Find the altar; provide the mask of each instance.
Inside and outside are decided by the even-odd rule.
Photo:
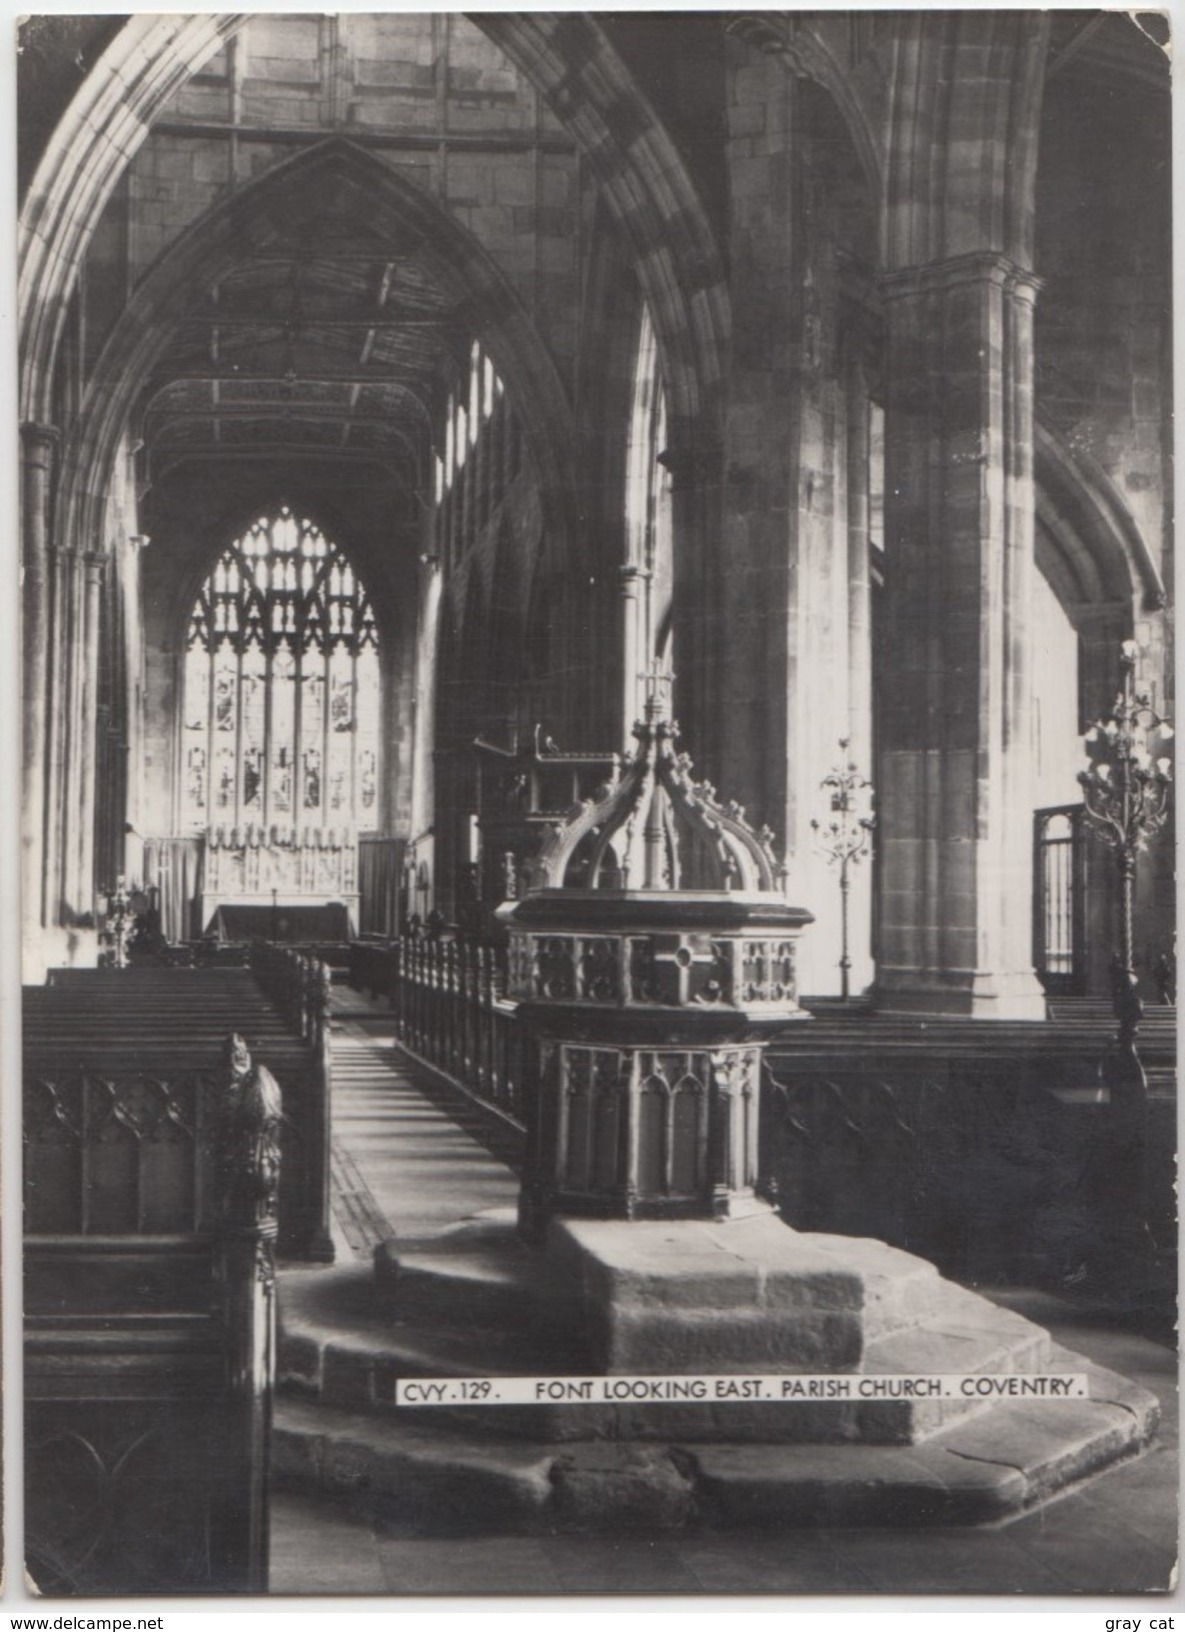
[[[229,938],[297,939],[301,920],[316,921],[315,939],[347,939],[358,931],[359,906],[357,834],[341,828],[266,829],[249,826],[227,828],[213,827],[206,833],[198,903],[198,920],[202,934],[221,934]]]

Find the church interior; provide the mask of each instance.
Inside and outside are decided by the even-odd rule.
[[[1170,89],[1167,20],[1159,11],[738,11],[36,15],[20,25],[18,170],[27,1541],[30,1573],[45,1592],[490,1591],[574,1590],[897,1590],[1167,1591],[1175,1558],[1175,1031]],[[654,1395],[408,1406],[409,1381],[821,1376],[835,1392],[805,1405]],[[846,1399],[845,1388],[881,1375],[1088,1376],[1080,1401]]]

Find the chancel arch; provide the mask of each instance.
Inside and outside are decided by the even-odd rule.
[[[1070,275],[1085,225],[1056,210],[1072,119],[1043,117],[1042,74],[1071,114],[1098,59],[1132,57],[1110,22],[1081,54],[1062,26],[988,19],[728,18],[689,27],[668,75],[643,50],[658,24],[533,15],[447,20],[409,17],[133,21],[115,37],[33,178],[22,225],[30,753],[28,869],[47,916],[86,930],[97,856],[112,870],[117,800],[96,793],[121,747],[87,743],[90,722],[125,717],[111,654],[126,664],[125,691],[142,684],[151,788],[170,780],[156,750],[171,706],[161,619],[150,606],[143,676],[115,637],[112,610],[137,572],[150,604],[174,584],[183,494],[213,470],[257,514],[302,475],[316,498],[370,506],[354,556],[377,605],[396,606],[398,676],[384,683],[385,808],[394,830],[429,831],[441,666],[472,660],[439,640],[433,621],[444,593],[482,584],[482,711],[510,734],[532,715],[565,746],[623,747],[639,673],[663,656],[676,670],[676,709],[705,770],[780,835],[821,920],[806,952],[808,986],[834,980],[834,887],[811,838],[821,783],[844,735],[880,789],[880,1000],[991,1012],[1034,999],[988,885],[999,860],[1017,902],[1024,893],[1007,813],[1032,808],[1019,751],[1028,687],[1026,589],[1039,565],[1078,631],[1085,712],[1105,701],[1116,638],[1147,636],[1162,597],[1149,390],[1141,388],[1137,445],[1107,430],[1100,402],[1051,399],[1094,387],[1066,351],[1083,325],[1044,320],[1051,369],[1033,371],[1027,326],[1040,279]],[[983,298],[979,327],[1013,321],[1004,390],[1016,416],[981,426],[918,413],[926,391],[952,370],[920,355],[941,314]],[[966,709],[937,746],[918,740],[927,676],[907,635],[935,596],[957,606],[952,627],[932,632],[955,685],[1003,704],[998,718]],[[945,830],[962,797],[916,799],[915,770],[938,752],[947,778],[978,750],[1000,755],[1002,775],[969,845]],[[981,648],[998,667],[977,691],[963,590],[1006,582],[1003,637]],[[968,473],[1009,439],[1005,504],[971,503]],[[137,831],[169,837],[176,821],[138,787],[124,812]],[[964,561],[926,483],[967,499]],[[104,646],[100,664],[50,649],[65,631]],[[70,811],[102,806],[92,844],[65,833]],[[1066,444],[1059,455],[1027,418],[1034,394]],[[507,657],[547,649],[546,672],[514,675]],[[279,116],[287,92],[304,99],[300,140]],[[1144,336],[1129,361],[1145,386],[1155,346]],[[973,198],[955,153],[985,155]],[[1119,315],[1124,292],[1100,283],[1088,298]],[[1002,570],[976,576],[967,563],[982,547]],[[964,77],[977,94],[951,100],[941,87]],[[232,141],[235,86],[251,89]],[[465,135],[490,117],[488,154]],[[684,93],[708,115],[693,132]],[[299,61],[295,79],[263,65]],[[956,873],[975,854],[974,888]]]
[[[570,546],[570,412],[556,369],[512,290],[480,246],[418,189],[351,145],[332,141],[281,165],[195,225],[152,268],[106,344],[91,395],[63,449],[68,472],[57,517],[62,536],[91,537],[105,513],[106,480],[133,419],[142,442],[135,475],[144,526],[176,548],[181,519],[173,496],[213,464],[222,467],[232,488],[251,460],[275,468],[280,492],[295,468],[285,444],[305,445],[297,479],[348,509],[371,506],[369,553],[393,594],[415,616],[416,559],[426,545],[421,518],[436,505],[432,473],[455,431],[443,400],[450,377],[466,395],[456,414],[467,417],[471,385],[493,430],[480,449],[480,486],[465,486],[476,507],[452,506],[453,534],[484,522],[522,471],[554,556],[561,562]],[[397,695],[387,718],[410,763],[414,682],[409,670],[387,682]],[[76,922],[88,915],[90,890],[70,855],[62,853],[57,897]],[[388,808],[398,828],[410,818],[409,776],[399,781]],[[58,754],[53,775],[86,779],[86,763]],[[467,374],[475,330],[483,335],[480,376],[474,385]],[[409,324],[389,319],[383,309],[390,286]],[[351,502],[343,482],[350,466],[364,479]],[[413,729],[431,735],[432,723],[421,708]],[[410,665],[415,639],[409,633],[399,659]],[[172,831],[158,811],[150,837]],[[159,548],[145,567],[150,583],[161,562]],[[502,407],[508,378],[515,410]],[[50,803],[69,808],[57,785]],[[357,318],[373,317],[372,340]],[[199,498],[203,521],[210,505],[208,491]],[[147,660],[160,671],[160,646]],[[62,677],[50,673],[55,697]]]
[[[62,418],[54,448],[29,432],[29,535],[36,553],[46,517],[43,476],[56,485],[52,546],[91,549],[120,440],[150,444],[136,463],[141,494],[167,472],[208,456],[191,446],[199,421],[214,419],[170,387],[169,360],[200,308],[244,291],[238,252],[286,254],[275,233],[314,244],[324,236],[325,212],[417,245],[467,311],[465,346],[478,333],[514,401],[518,427],[533,463],[553,579],[562,582],[582,524],[572,468],[571,329],[561,311],[571,276],[561,226],[572,211],[574,142],[595,153],[599,188],[651,301],[673,401],[672,440],[684,450],[706,429],[710,449],[726,321],[724,284],[713,232],[681,158],[661,126],[639,147],[629,133],[650,123],[649,106],[598,24],[529,19],[271,20],[235,15],[212,24],[133,21],[108,47],[85,96],[67,110],[55,146],[33,179],[22,225],[23,369],[30,424]],[[97,245],[98,257],[120,256],[118,176],[132,174],[134,191],[161,186],[153,168],[156,137],[141,147],[159,115],[218,118],[232,80],[297,49],[284,30],[303,30],[317,45],[317,68],[297,76],[332,109],[357,106],[347,142],[336,132],[272,164],[262,149],[243,150],[227,180],[169,189],[173,200],[208,198],[211,209],[165,219],[151,232],[123,239],[134,296],[98,358],[75,356],[67,308],[78,299],[77,259]],[[385,54],[429,64],[455,54],[446,100],[477,94],[516,102],[514,120],[539,147],[537,238],[533,269],[508,241],[483,250],[464,224],[478,219],[466,183],[477,173],[470,159],[443,166],[385,162],[368,138],[384,90]],[[92,911],[84,857],[66,856],[56,811],[93,798],[86,760],[61,743],[50,750],[52,788],[31,790],[25,863],[50,920],[84,926]],[[30,609],[28,758],[37,759],[46,716],[58,715],[59,689],[45,643],[62,621],[38,561],[26,577]],[[579,672],[596,671],[593,649],[610,624],[600,613],[591,625],[569,604],[562,613],[566,641],[580,645]],[[277,346],[271,454],[291,439],[292,412],[282,401],[291,362]],[[374,426],[394,457],[408,430],[387,401]],[[695,541],[714,483],[684,501],[684,531]],[[568,73],[588,29],[596,66],[585,81]],[[361,407],[347,457],[359,459],[367,432]],[[511,224],[510,195],[524,183],[515,180],[503,211],[486,210],[483,221]],[[149,406],[171,422],[172,449],[153,418],[136,423]],[[284,326],[289,334],[302,297],[293,278]],[[696,277],[675,270],[681,247],[694,250]],[[691,583],[702,569],[702,544],[685,551]],[[710,654],[700,652],[688,675],[702,689]],[[72,373],[80,373],[78,413],[68,411]],[[431,436],[441,404],[420,401]],[[152,72],[134,75],[130,66],[146,54]],[[381,468],[385,451],[371,444],[371,465]],[[267,73],[252,80],[262,92],[265,124]],[[306,392],[299,417],[317,417]],[[208,310],[200,321],[227,340]],[[566,697],[554,707],[559,720],[571,713]],[[708,709],[700,722],[705,736],[714,728]],[[200,394],[196,359],[186,365]]]

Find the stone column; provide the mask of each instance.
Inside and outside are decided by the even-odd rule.
[[[53,548],[49,554],[49,677],[46,708],[46,929],[52,941],[54,929],[65,923],[65,870],[65,832],[72,824],[67,817],[67,790],[70,780],[70,748],[78,707],[77,691],[72,683],[73,669],[70,647],[77,636],[78,551]],[[55,961],[65,948],[51,947]]]
[[[22,770],[22,851],[23,979],[38,982],[42,977],[40,931],[46,919],[44,895],[46,744],[49,623],[48,561],[53,463],[60,436],[55,427],[28,422],[22,425],[22,528],[23,542],[22,703],[23,725]]]
[[[94,872],[97,782],[96,777],[97,753],[99,664],[101,641],[101,600],[107,557],[101,552],[86,552],[82,557],[83,577],[80,677],[81,714],[77,762],[77,785],[70,803],[76,822],[72,848],[75,873],[70,892],[84,911],[91,911],[97,881],[107,886],[112,880],[95,881]]]
[[[650,665],[652,659],[645,609],[645,588],[652,575],[648,570],[634,563],[629,563],[619,568],[621,607],[622,674],[621,707],[618,726],[618,740],[612,746],[620,750],[629,745],[635,721],[640,717],[642,689],[640,676]]]
[[[74,872],[69,849],[77,815],[71,808],[71,792],[76,783],[76,754],[82,702],[79,685],[82,630],[81,554],[77,550],[58,548],[51,551],[48,713],[46,735],[48,766],[45,855],[46,924],[49,931],[66,926],[78,915],[79,903],[68,894]],[[53,950],[54,960],[65,956],[65,942]]]
[[[123,743],[122,806],[121,820],[137,830],[134,835],[124,831],[122,846],[117,839],[112,852],[120,859],[125,876],[143,877],[143,834],[151,830],[145,826],[142,810],[144,795],[144,631],[141,583],[141,556],[151,543],[148,535],[136,533],[126,537],[121,576],[114,589],[121,602],[118,685],[122,688],[125,726]],[[131,585],[131,609],[127,604]]]
[[[59,547],[50,551],[48,661],[45,751],[48,763],[45,820],[45,958],[52,963],[87,963],[95,956],[93,859],[99,598],[104,555]]]
[[[848,734],[852,757],[866,775],[871,773],[872,657],[871,566],[869,556],[869,475],[870,459],[869,400],[865,369],[859,360],[849,360],[846,372],[846,413],[848,648],[849,713]]]
[[[801,168],[797,146],[791,140],[798,86],[781,59],[754,55],[748,46],[731,38],[726,45],[728,85],[732,322],[732,355],[725,423],[718,579],[709,585],[711,601],[697,609],[705,631],[715,636],[717,740],[698,732],[723,785],[774,828],[792,852],[794,803],[801,784],[790,768],[799,763],[795,634],[801,472],[804,247],[801,240]]]
[[[1037,281],[1005,257],[985,251],[895,273],[885,279],[888,346],[886,421],[886,654],[880,681],[883,725],[880,768],[881,938],[878,989],[882,1007],[988,1016],[1040,1017],[1042,995],[1032,970],[1029,616],[1033,562],[1034,498],[1032,467],[1032,310]]]
[[[873,729],[872,564],[870,554],[870,409],[866,369],[859,357],[849,357],[845,369],[846,436],[845,440],[847,551],[847,757],[866,778],[875,776]],[[859,994],[869,987],[875,976],[872,937],[873,866],[869,860],[850,869],[848,906],[851,991]],[[836,743],[835,764],[844,758]],[[834,913],[835,893],[830,898]]]
[[[444,580],[438,556],[430,552],[421,556],[418,592],[419,613],[416,634],[411,766],[406,794],[398,802],[405,807],[408,837],[416,839],[430,831],[434,820],[436,785],[436,743],[435,738],[438,692],[438,653],[442,643],[441,614]],[[384,656],[384,666],[390,670],[393,657],[388,648]],[[391,778],[388,768],[387,781],[390,790]],[[388,795],[394,801],[392,789]]]

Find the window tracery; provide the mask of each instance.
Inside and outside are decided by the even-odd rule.
[[[284,506],[256,521],[223,552],[199,593],[190,618],[185,654],[182,799],[184,825],[191,829],[252,825],[275,830],[277,839],[305,828],[357,829],[376,825],[378,819],[379,673],[378,631],[369,597],[345,554],[311,522]]]

